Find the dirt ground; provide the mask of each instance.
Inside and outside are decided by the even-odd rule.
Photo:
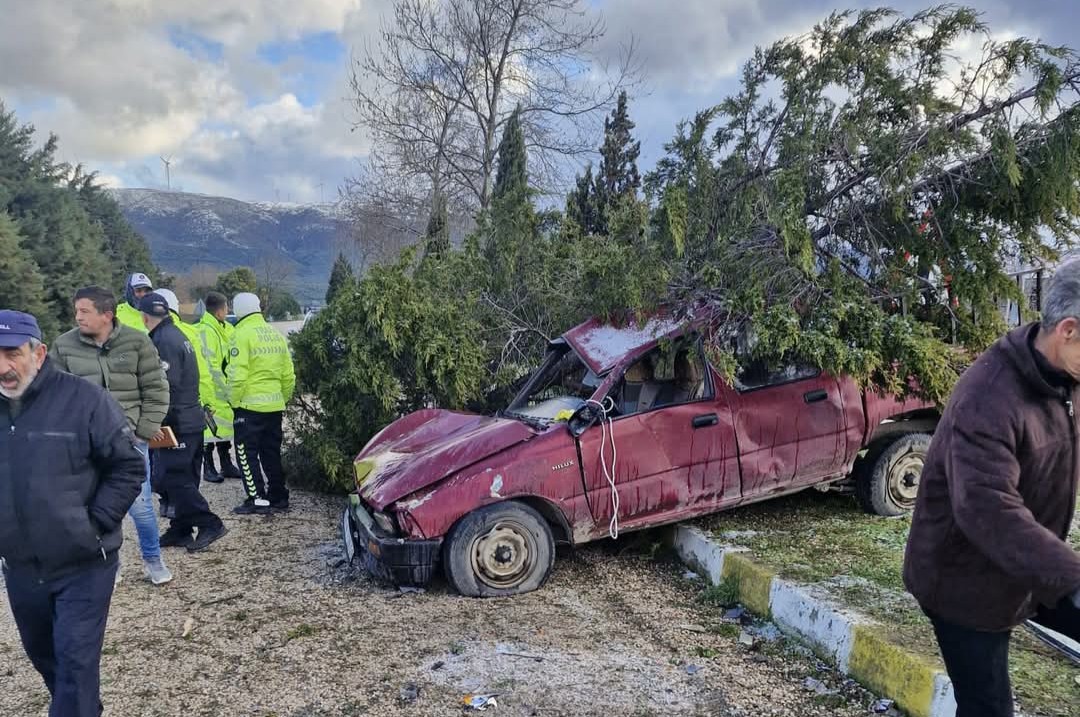
[[[552,580],[539,592],[511,599],[482,601],[457,597],[438,583],[422,594],[407,594],[375,583],[343,565],[337,535],[340,500],[295,492],[293,513],[283,516],[238,518],[227,513],[242,498],[239,480],[204,487],[213,507],[224,517],[231,532],[206,553],[195,555],[171,548],[165,556],[177,579],[157,589],[144,581],[129,520],[123,552],[123,580],[114,597],[101,668],[106,716],[237,715],[294,717],[461,714],[466,693],[498,693],[496,715],[586,715],[849,716],[870,714],[873,697],[781,640],[748,646],[745,628],[697,602],[701,586],[674,563],[651,556],[649,538],[593,546],[560,557]],[[46,715],[47,694],[22,652],[5,598],[0,592],[0,715]]]

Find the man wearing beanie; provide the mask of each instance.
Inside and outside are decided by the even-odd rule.
[[[148,276],[144,273],[136,272],[130,276],[125,287],[124,297],[125,301],[117,305],[116,318],[119,323],[144,333],[146,332],[139,307],[142,297],[153,290],[152,283]]]
[[[156,449],[152,463],[175,514],[170,526],[160,537],[161,547],[185,547],[191,552],[204,550],[227,532],[219,517],[212,512],[199,490],[199,471],[202,455],[202,434],[205,418],[198,396],[198,368],[194,348],[174,323],[166,299],[156,292],[144,296],[140,303],[143,320],[161,359],[169,385],[170,395],[169,411],[162,425],[172,429],[178,444],[174,447]]]
[[[289,498],[281,463],[282,418],[285,407],[291,398],[295,387],[294,369],[287,341],[281,333],[267,324],[262,314],[259,298],[253,293],[240,293],[233,298],[233,309],[238,319],[229,352],[227,371],[229,402],[234,410],[234,427],[237,444],[237,454],[247,496],[245,502],[232,511],[239,515],[289,510]]]

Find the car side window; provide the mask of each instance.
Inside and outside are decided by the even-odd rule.
[[[707,373],[707,367],[697,341],[666,348],[659,348],[647,354],[629,367],[612,395],[618,415],[627,415],[649,411],[668,406],[693,402],[711,397],[712,390]]]
[[[786,361],[778,365],[771,365],[764,360],[756,359],[743,364],[740,368],[734,379],[735,388],[741,392],[753,390],[817,377],[821,372],[816,366],[800,361]]]

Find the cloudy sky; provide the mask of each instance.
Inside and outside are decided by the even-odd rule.
[[[110,185],[164,187],[163,156],[171,159],[173,188],[252,200],[313,201],[331,197],[369,149],[365,135],[352,129],[347,80],[351,56],[372,41],[393,0],[0,0],[0,99],[23,120],[60,135],[63,159],[96,168]],[[634,37],[648,84],[631,108],[643,146],[643,170],[652,166],[679,120],[720,100],[735,87],[739,67],[753,49],[785,35],[801,33],[840,5],[829,0],[587,0],[589,7],[603,15],[608,30],[597,52],[611,59]],[[1080,43],[1073,34],[1080,11],[1074,0],[981,0],[975,3],[997,36],[1028,35],[1063,44]],[[930,3],[893,0],[892,7],[910,10]],[[852,0],[841,7],[877,6],[883,3]]]

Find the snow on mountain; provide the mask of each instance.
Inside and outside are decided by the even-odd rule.
[[[333,261],[346,233],[346,227],[334,204],[312,205],[268,203],[250,203],[223,197],[148,189],[111,189],[129,223],[147,239],[155,262],[169,273],[184,274],[196,265],[212,265],[224,271],[239,266],[249,266],[257,270],[269,261],[288,264],[292,268],[291,284],[300,302],[319,300],[323,297]]]

